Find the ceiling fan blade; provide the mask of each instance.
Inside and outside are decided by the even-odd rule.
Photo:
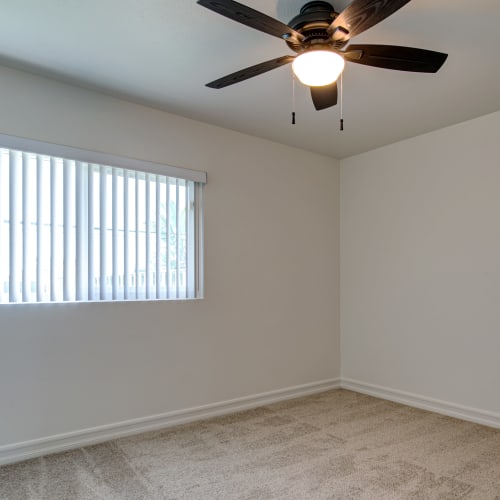
[[[207,84],[205,86],[216,89],[220,89],[256,76],[292,62],[296,56],[283,56],[278,58],[267,61],[238,71]]]
[[[233,20],[268,34],[291,41],[299,42],[305,38],[299,33],[285,24],[273,18],[233,0],[198,0],[197,3],[215,12]]]
[[[328,108],[337,104],[338,95],[337,82],[332,83],[334,84],[318,87],[310,87],[312,100],[316,110],[320,110]]]
[[[434,73],[439,70],[447,58],[447,54],[418,48],[384,45],[359,45],[351,44],[342,55],[348,61],[375,67],[395,70],[428,73]]]
[[[411,0],[352,0],[354,1],[339,14],[328,28],[328,31],[332,39],[345,42],[354,36],[359,34],[380,22],[395,12]]]

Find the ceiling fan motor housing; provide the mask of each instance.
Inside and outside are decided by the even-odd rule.
[[[323,48],[327,45],[333,48],[336,46],[328,42],[330,38],[327,29],[338,14],[330,3],[323,1],[312,1],[305,4],[300,10],[300,14],[294,17],[287,25],[304,35],[305,38],[299,43],[292,41],[286,41],[291,49],[297,53],[316,48]]]

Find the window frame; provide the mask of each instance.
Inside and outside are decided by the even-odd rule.
[[[15,136],[0,134],[0,148],[15,150],[24,153],[40,155],[72,161],[131,170],[146,174],[153,174],[194,182],[195,190],[195,198],[193,218],[194,230],[194,297],[152,298],[134,298],[102,299],[98,298],[79,300],[41,300],[25,301],[21,300],[0,302],[0,306],[16,304],[52,304],[99,303],[150,302],[160,301],[165,302],[195,300],[202,299],[204,294],[204,186],[208,180],[206,172],[180,167],[176,167],[159,163],[106,153]]]

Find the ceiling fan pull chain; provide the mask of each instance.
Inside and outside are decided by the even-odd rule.
[[[292,125],[295,125],[296,123],[295,103],[295,82],[296,78],[292,70]]]
[[[343,108],[343,75],[341,72],[340,79],[340,117],[341,115],[340,122],[340,131],[344,131]]]

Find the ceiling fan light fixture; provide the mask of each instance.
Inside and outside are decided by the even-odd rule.
[[[337,53],[330,50],[310,50],[299,55],[295,58],[292,66],[294,73],[303,84],[309,86],[325,86],[334,83],[343,71],[345,64],[344,58]]]

